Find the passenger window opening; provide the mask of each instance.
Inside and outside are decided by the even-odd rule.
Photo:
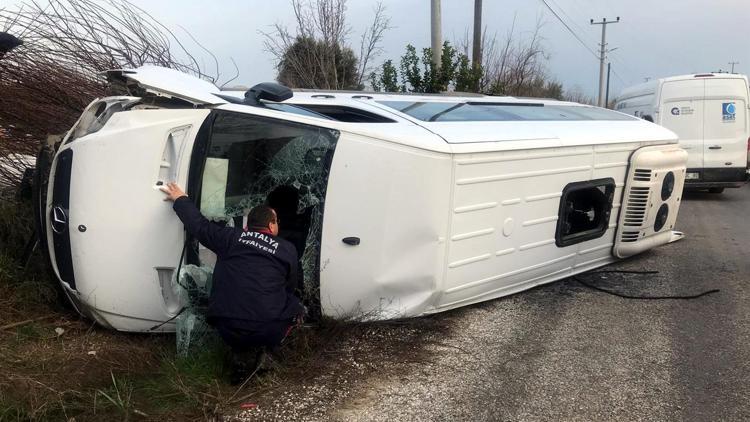
[[[248,211],[258,205],[265,204],[275,209],[280,222],[279,236],[291,242],[297,251],[299,260],[299,294],[308,307],[319,309],[319,258],[323,208],[330,167],[338,135],[337,131],[284,121],[234,113],[221,113],[216,115],[206,147],[207,151],[200,182],[199,208],[206,217],[220,224],[244,228]],[[212,266],[215,262],[215,255],[202,247],[198,252],[199,264]]]
[[[352,107],[330,104],[297,104],[298,107],[326,116],[332,120],[351,123],[394,123],[395,121],[389,118],[364,110]]]
[[[614,195],[615,182],[612,178],[581,182],[570,183],[564,189],[560,204],[555,240],[558,247],[562,247],[601,237],[606,231],[608,227]]]

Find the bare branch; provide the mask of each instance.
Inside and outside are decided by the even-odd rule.
[[[233,81],[238,77],[240,73],[237,65],[235,61],[231,56],[230,59],[234,67],[235,71],[235,72],[234,76],[226,81],[220,85],[220,89],[224,87],[229,83]]]
[[[390,19],[385,13],[385,6],[380,2],[374,7],[374,17],[372,23],[366,32],[363,33],[361,38],[359,59],[360,63],[357,85],[361,85],[364,76],[370,73],[371,69],[368,64],[382,53],[382,46],[380,45],[385,32],[393,27],[390,26]]]
[[[219,76],[218,60],[188,33],[193,42],[212,57],[216,66],[216,76],[207,75],[198,61],[169,29],[148,13],[126,0],[48,0],[43,3],[31,0],[18,7],[0,9],[0,28],[22,40],[23,44],[0,57],[0,156],[35,155],[40,141],[49,135],[63,133],[74,123],[81,111],[93,98],[106,95],[106,85],[97,73],[113,68],[134,67],[151,64],[173,68],[201,77],[213,80]],[[0,167],[0,176],[16,184],[19,180],[19,168],[26,165],[20,160],[9,160],[20,167],[12,169],[13,163]]]

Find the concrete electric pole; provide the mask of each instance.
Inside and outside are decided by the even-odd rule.
[[[730,71],[733,75],[734,73],[734,66],[737,64],[739,64],[739,62],[729,62],[728,64],[732,65],[731,66],[731,71]]]
[[[604,101],[605,81],[605,59],[607,50],[606,49],[606,25],[614,23],[619,23],[621,17],[617,17],[615,21],[607,21],[606,17],[599,22],[594,22],[593,18],[589,22],[593,25],[602,25],[602,35],[600,55],[600,64],[599,85],[598,106],[605,107]]]
[[[474,0],[474,13],[473,36],[473,42],[472,61],[474,70],[480,69],[482,64],[482,0]],[[477,93],[480,88],[480,81],[478,77],[473,88]]]
[[[439,68],[441,61],[442,46],[441,13],[441,0],[431,0],[431,41],[432,59],[433,65],[437,68]]]
[[[473,36],[473,44],[472,61],[475,67],[481,66],[482,60],[482,53],[481,49],[482,45],[482,0],[474,0],[474,13]]]

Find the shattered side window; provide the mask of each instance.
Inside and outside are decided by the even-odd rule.
[[[199,206],[204,216],[218,223],[241,228],[246,225],[246,215],[255,205],[266,204],[275,209],[280,221],[279,236],[291,242],[297,250],[301,267],[299,284],[303,298],[307,305],[317,306],[319,299],[319,260],[323,210],[330,166],[338,137],[338,131],[285,121],[237,113],[218,113],[212,128],[201,180]],[[188,293],[190,306],[177,322],[178,350],[188,350],[183,341],[194,341],[197,337],[193,331],[202,329],[196,322],[196,315],[200,320],[201,304],[206,302],[207,289],[191,289]],[[190,266],[185,269],[194,274],[198,271],[209,280],[216,257],[211,251],[200,246],[198,253],[200,269]]]

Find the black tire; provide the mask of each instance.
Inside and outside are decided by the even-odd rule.
[[[715,187],[713,188],[709,188],[708,191],[710,193],[717,194],[722,194],[725,188],[721,187]]]

